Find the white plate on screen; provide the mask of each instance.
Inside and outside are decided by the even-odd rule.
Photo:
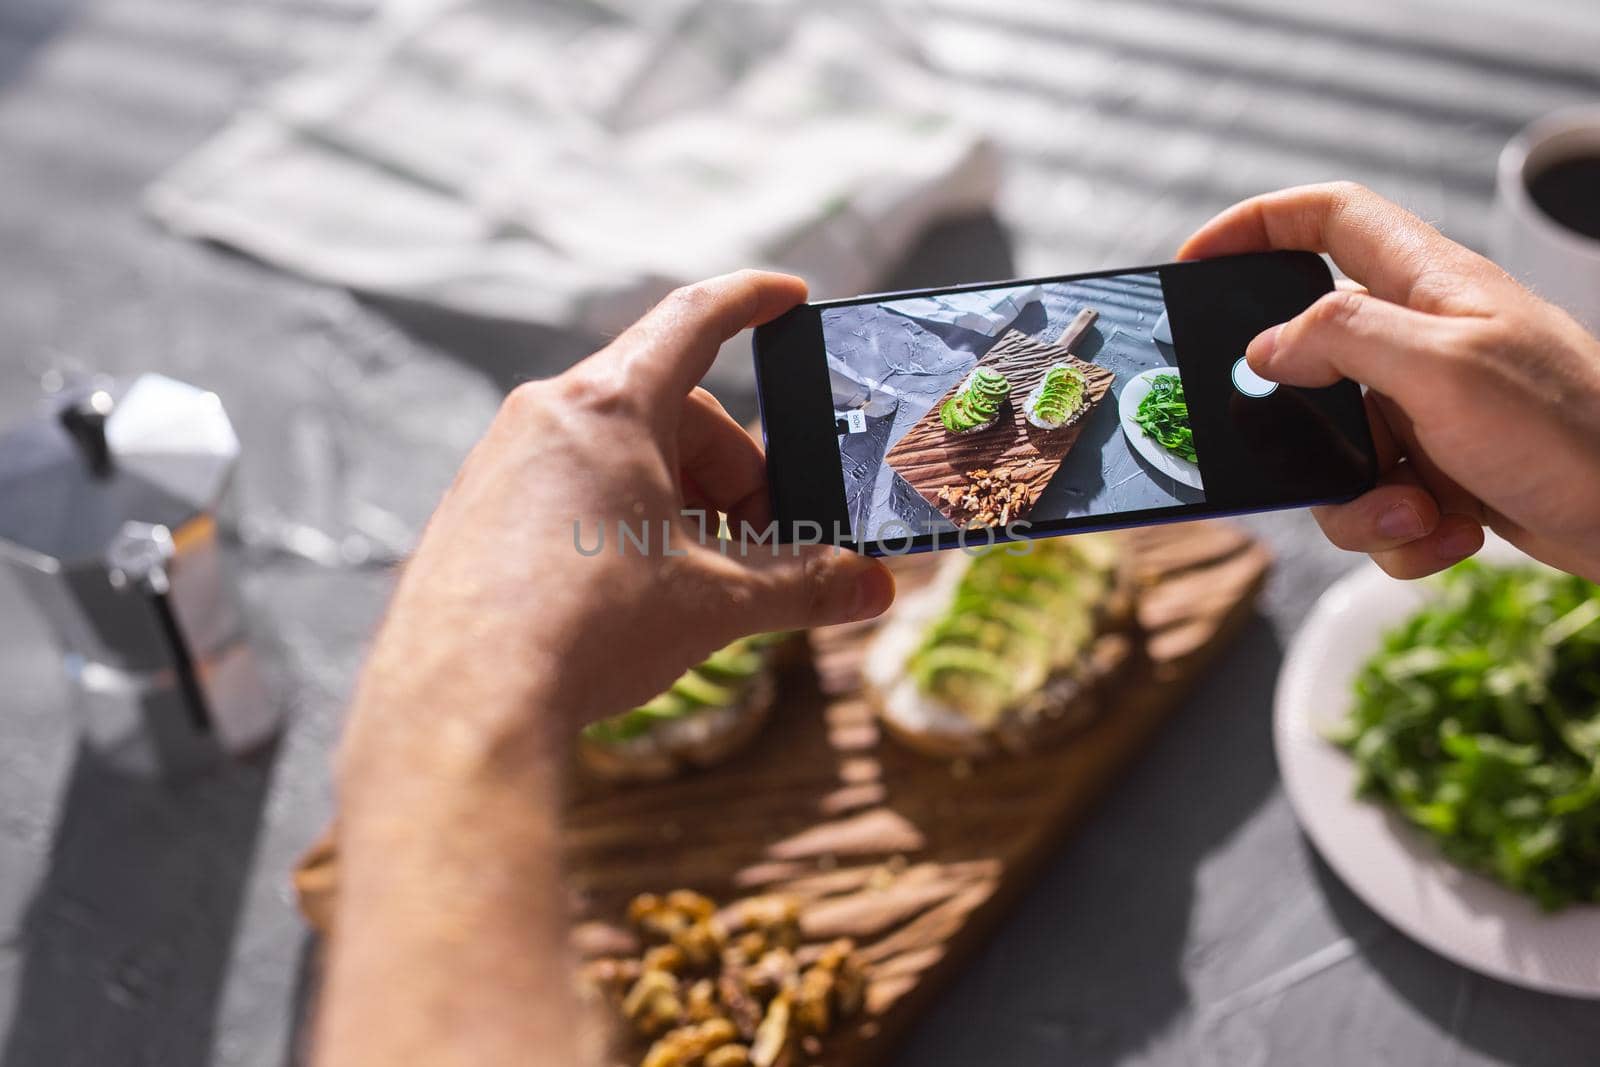
[[[1119,418],[1124,433],[1135,450],[1150,466],[1189,487],[1204,490],[1199,467],[1173,454],[1146,434],[1136,421],[1137,408],[1151,389],[1151,379],[1159,375],[1178,375],[1176,368],[1161,367],[1140,372],[1123,386],[1118,402]]]
[[[1429,583],[1396,582],[1369,563],[1334,584],[1322,597],[1289,647],[1276,690],[1274,725],[1276,753],[1286,792],[1303,829],[1331,868],[1367,905],[1413,939],[1465,967],[1520,986],[1581,997],[1600,998],[1600,906],[1578,904],[1555,914],[1542,913],[1531,900],[1446,860],[1429,839],[1383,807],[1353,797],[1354,765],[1344,752],[1326,741],[1322,731],[1342,718],[1350,706],[1352,682],[1362,663],[1378,648],[1383,633],[1423,605],[1430,592]],[[1492,562],[1515,562],[1523,557],[1503,542],[1492,539],[1484,554]]]

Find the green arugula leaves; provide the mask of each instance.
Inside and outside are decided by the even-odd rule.
[[[1140,401],[1135,413],[1136,420],[1145,433],[1171,452],[1192,463],[1198,462],[1182,382],[1176,373],[1151,376],[1149,393]]]
[[[1358,793],[1388,803],[1435,839],[1451,859],[1495,877],[1553,910],[1574,902],[1600,902],[1600,587],[1579,578],[1532,566],[1504,568],[1469,560],[1443,575],[1440,597],[1385,637],[1382,649],[1367,662],[1355,682],[1356,707],[1335,740],[1351,752],[1359,767]]]

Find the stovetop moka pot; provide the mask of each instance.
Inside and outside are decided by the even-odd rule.
[[[145,374],[129,381],[69,389],[48,399],[39,415],[0,437],[0,552],[52,626],[79,704],[86,743],[107,762],[132,774],[186,777],[266,744],[278,731],[281,711],[263,686],[219,539],[217,515],[238,462],[239,441],[217,395],[161,375]]]

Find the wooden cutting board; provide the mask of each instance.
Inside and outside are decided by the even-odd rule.
[[[892,1042],[972,952],[1066,832],[1114,781],[1248,616],[1269,565],[1268,553],[1235,526],[1207,522],[1125,532],[1139,578],[1143,657],[1105,715],[1061,746],[1025,758],[952,765],[915,755],[881,733],[860,687],[859,665],[871,622],[813,632],[815,672],[789,679],[765,733],[734,763],[672,782],[620,788],[579,781],[569,803],[566,839],[568,877],[581,914],[579,947],[605,945],[634,894],[692,887],[725,902],[751,893],[780,892],[803,900],[802,927],[808,939],[856,938],[869,975],[868,1011],[827,1038],[820,1061],[834,1067],[861,1067],[882,1062]],[[337,881],[336,859],[325,845],[308,857],[297,878],[304,908],[319,926],[327,922]],[[898,562],[903,590],[925,581],[940,557],[923,555]]]
[[[988,429],[967,434],[953,435],[943,427],[940,413],[946,401],[958,392],[966,377],[955,384],[888,452],[884,461],[934,508],[959,527],[963,524],[954,507],[939,495],[941,489],[967,484],[972,471],[1009,471],[1014,482],[1029,486],[1030,509],[1080,436],[1089,416],[1089,410],[1071,427],[1049,431],[1029,425],[1023,411],[1024,400],[1053,364],[1063,361],[1083,373],[1089,384],[1088,408],[1092,408],[1106,397],[1115,378],[1111,371],[1070,355],[1099,316],[1094,309],[1084,307],[1055,342],[1044,342],[1014,330],[1006,333],[976,364],[1005,374],[1011,385],[1010,399],[998,422]],[[1011,510],[1011,518],[1025,518],[1029,508]]]

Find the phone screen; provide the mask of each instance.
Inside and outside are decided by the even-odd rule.
[[[1376,466],[1360,389],[1347,381],[1322,390],[1280,386],[1255,376],[1242,357],[1257,332],[1297,315],[1333,286],[1321,258],[1299,253],[1275,253],[1104,273],[812,304],[757,332],[757,366],[776,515],[789,538],[834,541],[877,554],[1001,541],[1088,529],[1293,506],[1348,498],[1371,486]]]

